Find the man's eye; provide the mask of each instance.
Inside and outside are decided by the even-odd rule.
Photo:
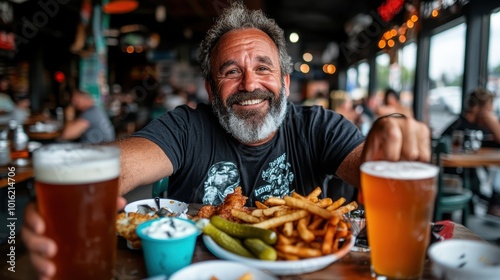
[[[258,71],[261,72],[269,71],[271,70],[267,67],[261,66],[262,67],[258,67]]]
[[[234,69],[232,70],[230,70],[225,73],[225,76],[231,76],[229,77],[239,76],[240,72],[238,70]]]

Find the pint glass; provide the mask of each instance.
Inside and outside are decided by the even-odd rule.
[[[374,161],[361,164],[361,185],[365,209],[367,230],[370,247],[372,273],[390,279],[418,279],[422,275],[426,252],[430,237],[430,223],[432,219],[437,188],[436,183],[438,171],[438,167],[426,163],[414,162],[396,162]]]
[[[116,252],[116,235],[115,230],[116,204],[118,193],[118,179],[120,171],[120,152],[117,147],[107,146],[95,146],[79,144],[55,144],[42,147],[34,151],[33,159],[38,207],[39,211],[46,223],[46,235],[55,241],[58,248],[57,253],[53,260],[56,266],[56,279],[112,279]]]

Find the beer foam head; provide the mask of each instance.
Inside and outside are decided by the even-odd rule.
[[[81,184],[109,180],[118,177],[120,172],[120,167],[119,148],[110,146],[104,146],[77,144],[56,144],[44,146],[34,151],[33,156],[33,160],[35,180],[46,183],[59,184]]]
[[[405,161],[394,162],[384,161],[372,161],[363,163],[360,168],[361,172],[377,177],[406,180],[426,179],[434,177],[438,174],[439,168],[436,166],[426,163],[421,162]]]

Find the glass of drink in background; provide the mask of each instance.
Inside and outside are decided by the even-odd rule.
[[[426,252],[429,243],[431,226],[437,189],[437,180],[438,168],[430,164],[417,162],[398,162],[374,161],[361,164],[361,187],[363,192],[368,238],[370,244],[371,264],[372,273],[390,279],[418,279],[422,275]]]
[[[38,207],[40,212],[46,223],[46,235],[54,240],[58,247],[57,255],[53,259],[57,269],[55,279],[72,279],[76,277],[82,279],[112,279],[114,267],[117,241],[115,232],[116,204],[118,193],[118,179],[120,171],[120,151],[118,147],[76,144],[54,144],[41,147],[34,151],[33,160]]]
[[[452,150],[454,153],[458,153],[463,152],[464,146],[464,131],[462,130],[453,130],[452,133],[452,141],[451,139],[452,145]]]

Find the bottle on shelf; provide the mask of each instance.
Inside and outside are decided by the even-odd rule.
[[[10,163],[11,159],[10,154],[10,141],[8,137],[8,133],[9,131],[10,130],[7,129],[0,131],[0,166],[6,166]]]
[[[20,166],[27,165],[29,161],[29,153],[28,146],[29,138],[24,129],[22,124],[18,124],[15,120],[9,122],[11,134],[10,145],[11,147],[10,152],[10,156],[13,164],[20,165]]]

